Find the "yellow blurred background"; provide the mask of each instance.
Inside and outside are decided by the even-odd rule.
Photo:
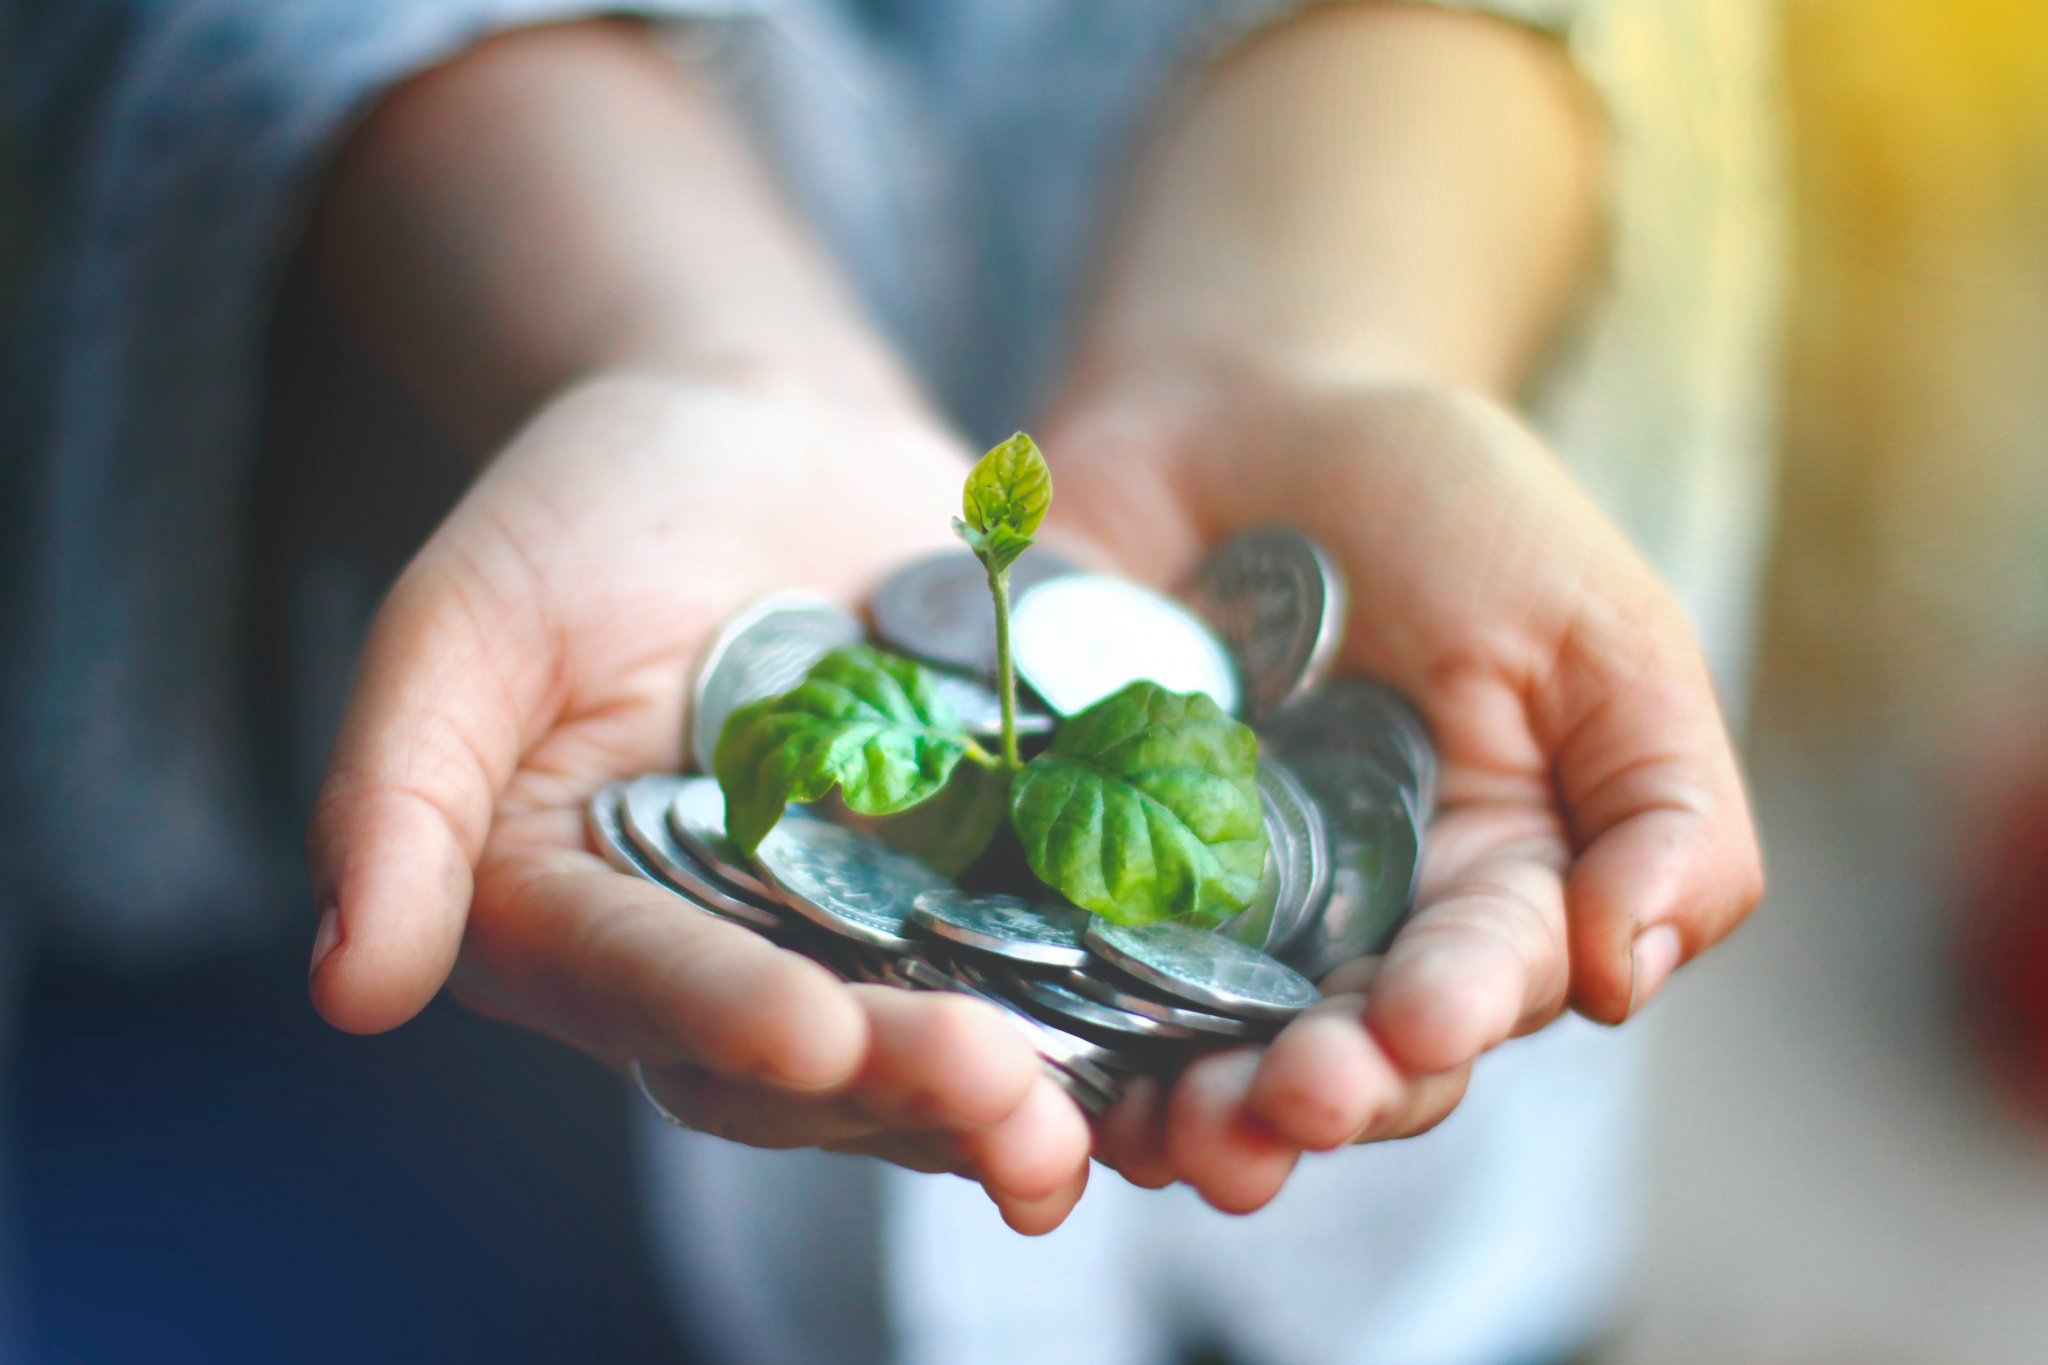
[[[1920,740],[1939,740],[1960,686],[1984,686],[2048,644],[2048,165],[2048,7],[2035,0],[1787,0],[1783,34],[1796,209],[1779,536],[1767,657],[1772,677],[1806,705],[1804,719],[1849,734],[1906,727]]]
[[[2048,870],[2048,819],[2014,824],[2018,802],[2048,796],[2048,5],[2038,0],[1784,0],[1781,34],[1795,206],[1779,510],[1761,680],[1747,742],[1773,881],[1756,920],[1659,999],[1639,1308],[1604,1360],[1638,1365],[2035,1365],[2048,1359],[2048,1131],[2019,1104],[2014,1071],[1986,1067],[1987,982],[2033,980],[2034,1020],[2048,1020],[2048,884],[2032,880],[1986,907],[1986,847]],[[1987,917],[2031,922],[2031,932],[1984,933]]]

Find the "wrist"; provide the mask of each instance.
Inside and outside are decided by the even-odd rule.
[[[1077,368],[1046,422],[1048,458],[1064,491],[1065,518],[1078,533],[1106,545],[1131,571],[1160,582],[1178,582],[1207,548],[1241,529],[1264,524],[1304,524],[1338,508],[1376,507],[1375,489],[1428,468],[1447,475],[1453,466],[1540,450],[1503,403],[1467,386],[1441,379],[1334,373],[1297,355],[1219,347],[1156,353],[1145,366]]]
[[[1235,452],[1271,452],[1275,442],[1257,431],[1283,410],[1294,381],[1281,369],[1229,348],[1181,346],[1150,351],[1142,364],[1110,362],[1099,349],[1085,352],[1059,391],[1046,417],[1044,449],[1062,495],[1054,514],[1061,527],[1105,547],[1124,571],[1163,586],[1179,581],[1228,527],[1220,525],[1207,490],[1215,470],[1235,460]]]
[[[755,161],[740,126],[719,96],[677,66],[634,26],[595,22],[530,28],[494,38],[395,89],[367,116],[333,160],[305,239],[316,282],[349,331],[468,451],[487,454],[553,397],[611,372],[668,373],[687,378],[736,369],[789,375],[806,387],[861,406],[874,393],[901,407],[914,401],[913,387],[831,263]]]
[[[913,387],[879,382],[848,369],[829,369],[759,352],[681,348],[626,351],[573,377],[543,398],[500,448],[506,454],[565,411],[579,413],[576,424],[589,440],[608,430],[622,433],[625,440],[667,450],[692,470],[708,460],[733,477],[791,477],[782,462],[793,457],[818,475],[873,485],[878,494],[894,485],[923,492],[930,486],[954,487],[970,460],[959,436]],[[575,443],[553,437],[543,443],[573,462]],[[771,443],[782,458],[748,457],[747,447]]]
[[[1523,381],[1584,281],[1597,238],[1601,122],[1559,46],[1492,17],[1413,5],[1314,6],[1258,33],[1202,75],[1146,153],[1105,260],[1088,349],[1111,367],[1183,347],[1237,352],[1347,383],[1468,384],[1505,396]]]
[[[817,307],[771,315],[760,312],[733,322],[665,310],[639,318],[590,354],[573,382],[580,386],[628,375],[675,386],[784,401],[884,424],[940,432],[945,428],[924,393],[888,345],[859,319]]]
[[[1154,336],[1146,345],[1107,347],[1093,339],[1082,348],[1051,403],[1046,427],[1075,434],[1074,444],[1089,445],[1103,429],[1123,430],[1134,448],[1184,458],[1200,450],[1251,452],[1257,445],[1271,446],[1276,425],[1289,426],[1314,409],[1333,403],[1346,407],[1402,395],[1507,408],[1507,399],[1428,362],[1419,350],[1404,352],[1390,346],[1376,353],[1245,334],[1230,336],[1181,332]]]

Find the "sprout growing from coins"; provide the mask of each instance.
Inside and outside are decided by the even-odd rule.
[[[964,993],[991,1003],[1025,1032],[1050,1078],[1094,1114],[1117,1102],[1126,1074],[1169,1075],[1202,1051],[1268,1036],[1319,998],[1311,978],[1385,946],[1411,905],[1436,766],[1425,723],[1395,690],[1364,678],[1324,678],[1343,638],[1345,587],[1340,571],[1310,538],[1285,526],[1242,530],[1211,551],[1183,587],[1183,606],[1147,588],[1027,551],[1052,491],[1034,447],[1018,436],[985,459],[963,500],[960,534],[979,552],[932,555],[897,570],[875,591],[869,628],[842,607],[804,592],[771,594],[729,617],[709,646],[692,688],[691,755],[716,778],[649,773],[600,787],[586,810],[592,844],[616,870],[666,889],[708,914],[763,934],[849,982]],[[1245,836],[1246,776],[1262,804],[1264,840]],[[1249,906],[1230,914],[1258,862],[1263,873]],[[996,611],[1015,605],[999,661]],[[1232,721],[1240,708],[1258,735],[1259,755]],[[924,662],[872,650],[849,648],[866,638]]]
[[[1001,751],[991,754],[968,734],[932,672],[915,661],[859,644],[827,653],[792,690],[736,709],[719,731],[712,768],[725,797],[727,834],[740,849],[751,854],[781,819],[787,804],[817,802],[836,792],[848,811],[867,816],[893,815],[926,804],[969,777],[962,762],[1003,784],[1008,817],[1033,876],[1087,910],[1127,926],[1177,918],[1212,927],[1244,909],[1256,893],[1269,848],[1257,782],[1257,737],[1208,697],[1139,680],[1063,719],[1046,750],[1025,763],[1019,755],[1016,724],[1016,672],[1010,637],[1010,569],[1031,545],[1052,501],[1052,476],[1037,445],[1021,431],[989,452],[971,469],[954,529],[985,567],[995,611]],[[981,845],[996,831],[974,831]]]

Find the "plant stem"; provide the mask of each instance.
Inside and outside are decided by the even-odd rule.
[[[1008,568],[998,569],[986,561],[995,614],[998,666],[998,687],[1001,709],[1002,757],[1005,768],[1013,773],[1021,767],[1015,729],[1015,675],[1011,644]]]

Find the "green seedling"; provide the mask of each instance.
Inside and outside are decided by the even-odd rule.
[[[818,801],[837,789],[846,808],[861,815],[894,815],[931,801],[968,774],[958,771],[963,760],[1007,785],[1008,816],[1034,875],[1082,907],[1125,925],[1178,917],[1213,926],[1243,909],[1256,891],[1267,851],[1252,732],[1201,694],[1177,694],[1149,681],[1138,681],[1063,721],[1047,750],[1027,764],[1019,759],[1015,728],[1015,673],[1009,631],[1009,570],[1031,543],[1053,496],[1050,472],[1032,438],[1021,432],[988,452],[970,473],[955,529],[986,569],[996,617],[1002,729],[1000,751],[992,755],[968,736],[922,664],[863,646],[834,651],[813,667],[796,689],[735,710],[721,730],[713,768],[725,796],[729,836],[750,853],[774,827],[787,803]],[[977,853],[993,832],[985,826],[970,832]],[[964,863],[956,836],[950,863]]]

